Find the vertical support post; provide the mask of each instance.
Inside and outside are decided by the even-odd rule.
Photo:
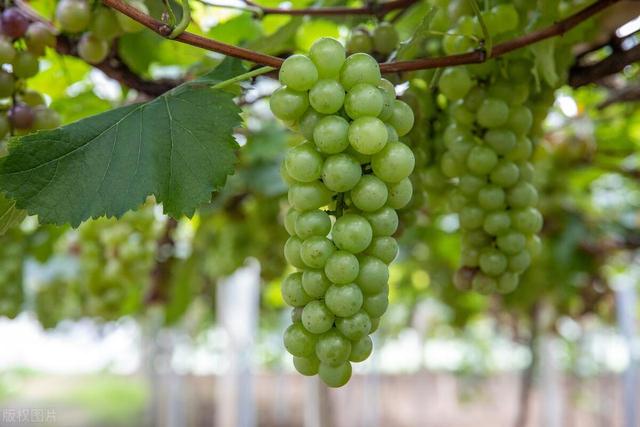
[[[636,333],[636,317],[637,297],[634,280],[629,274],[616,276],[615,285],[615,294],[617,318],[618,327],[627,347],[629,356],[629,363],[622,375],[623,399],[623,423],[624,427],[634,427],[638,425],[637,401],[637,365],[636,361],[637,357],[635,353],[634,344]]]
[[[257,260],[249,259],[244,267],[240,268],[230,276],[219,281],[217,288],[217,311],[218,323],[228,334],[228,346],[226,352],[228,363],[228,370],[220,379],[218,386],[216,412],[215,416],[216,424],[221,426],[252,427],[256,426],[256,410],[254,398],[254,387],[252,375],[252,363],[253,347],[258,324],[260,276],[260,266]]]
[[[318,376],[305,377],[304,425],[304,427],[331,427],[331,416],[329,390],[322,382]]]

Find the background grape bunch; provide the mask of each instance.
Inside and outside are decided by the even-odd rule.
[[[304,375],[318,375],[328,386],[337,387],[344,385],[351,376],[351,362],[363,362],[372,352],[371,335],[388,306],[388,265],[397,255],[398,245],[392,236],[399,225],[396,211],[409,203],[413,190],[409,177],[416,162],[412,150],[398,139],[412,130],[414,118],[411,107],[397,99],[394,86],[382,77],[376,60],[367,54],[357,53],[345,58],[345,48],[334,39],[322,38],[311,47],[309,56],[294,55],[285,60],[279,75],[282,86],[272,94],[270,103],[273,114],[299,131],[306,140],[290,149],[285,157],[283,173],[288,184],[290,209],[286,214],[285,226],[290,235],[284,249],[286,260],[299,271],[290,274],[281,282],[284,301],[293,307],[292,324],[284,334],[285,347],[293,355],[295,368]]]

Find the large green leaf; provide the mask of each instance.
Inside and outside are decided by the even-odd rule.
[[[16,206],[40,217],[40,222],[77,225],[88,218],[103,216],[119,216],[138,206],[151,194],[163,203],[165,212],[173,216],[192,215],[198,205],[209,200],[212,192],[222,187],[228,174],[233,174],[237,144],[232,135],[233,128],[240,124],[239,108],[233,103],[233,94],[209,88],[208,84],[227,79],[243,71],[237,60],[223,62],[213,73],[207,74],[203,79],[182,85],[150,102],[122,107],[79,121],[55,130],[36,133],[12,140],[9,155],[0,162],[0,190],[16,201]]]
[[[8,199],[0,193],[0,236],[6,233],[9,229],[18,224],[26,217],[26,211],[16,208],[16,204],[15,201]]]

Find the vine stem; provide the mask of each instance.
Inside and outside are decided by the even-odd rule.
[[[222,89],[232,84],[252,78],[259,75],[265,74],[276,69],[270,66],[265,66],[260,68],[259,68],[240,75],[236,76],[232,78],[216,84],[216,85],[212,86],[212,89]]]
[[[468,0],[468,2],[471,6],[477,18],[482,30],[484,39],[484,47],[488,56],[491,57],[493,43],[491,35],[482,16],[477,0]]]
[[[550,26],[493,46],[492,50],[489,54],[483,49],[468,53],[432,58],[421,58],[413,60],[389,62],[380,64],[381,73],[392,73],[428,69],[477,63],[481,63],[546,39],[561,35],[588,19],[622,0],[599,0],[578,12]],[[174,39],[193,46],[269,66],[279,68],[284,59],[251,50],[227,44],[191,33],[185,31]],[[169,36],[172,31],[170,27],[133,7],[121,0],[102,0],[104,4],[126,15],[150,29],[165,37]],[[352,13],[344,10],[339,14],[347,14]],[[385,7],[383,3],[377,7]],[[306,10],[305,15],[311,14]]]
[[[180,22],[175,26],[171,32],[167,37],[171,39],[174,39],[185,31],[191,21],[191,10],[189,0],[182,0],[182,16]]]
[[[305,16],[336,16],[359,15],[373,15],[380,16],[397,9],[405,9],[417,2],[417,0],[394,0],[382,3],[368,2],[362,7],[319,7],[292,9],[266,7],[256,3],[251,0],[244,0],[244,3],[260,10],[263,15],[282,15]]]

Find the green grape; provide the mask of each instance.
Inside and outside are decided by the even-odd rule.
[[[359,27],[354,29],[351,34],[347,42],[347,51],[353,53],[359,52],[368,53],[372,52],[373,48],[373,41],[372,37],[367,29],[363,27]]]
[[[285,164],[288,174],[294,179],[301,182],[310,182],[315,181],[321,177],[323,165],[323,158],[315,149],[312,143],[305,142],[287,151],[285,158]]]
[[[12,63],[13,67],[13,72],[16,77],[21,78],[29,78],[34,76],[38,73],[39,69],[39,63],[37,57],[28,51],[22,51],[17,53]]]
[[[449,155],[457,162],[464,162],[472,148],[476,145],[473,141],[466,137],[461,136],[454,139],[447,147]]]
[[[469,198],[462,193],[459,188],[454,188],[449,196],[448,200],[448,204],[451,210],[455,212],[460,212],[460,210],[464,208],[469,202]]]
[[[513,273],[504,273],[498,278],[497,283],[497,291],[503,294],[509,293],[516,289],[519,282],[519,278],[517,274]]]
[[[349,359],[352,362],[361,362],[367,359],[371,355],[373,348],[373,344],[371,339],[369,336],[365,336],[356,341],[352,343],[352,347]]]
[[[526,160],[530,158],[533,150],[533,146],[531,140],[528,138],[524,137],[517,140],[516,147],[511,152],[506,155],[506,158],[513,161],[522,161]]]
[[[506,254],[510,255],[514,255],[518,253],[524,249],[526,244],[526,238],[523,234],[516,231],[511,231],[498,237],[496,241],[497,245],[500,250]]]
[[[364,311],[372,318],[377,318],[382,316],[386,312],[389,303],[388,298],[388,292],[383,292],[373,295],[368,295],[364,297],[363,306]]]
[[[299,54],[294,54],[285,59],[280,68],[279,73],[279,79],[281,83],[296,91],[306,91],[312,88],[318,79],[318,72],[312,60],[307,57],[307,56]]]
[[[523,106],[515,106],[510,109],[507,125],[510,129],[518,135],[523,135],[527,134],[530,130],[532,126],[533,122],[533,116],[531,112],[527,107]]]
[[[289,200],[291,205],[299,211],[303,211],[317,209],[327,205],[331,200],[331,193],[320,181],[315,181],[310,183],[296,183],[291,186],[289,192]]]
[[[284,121],[292,121],[301,117],[308,108],[309,104],[307,93],[295,91],[286,87],[282,87],[273,92],[270,98],[270,106],[271,110],[276,117]]]
[[[318,112],[324,114],[332,114],[338,112],[342,107],[345,100],[345,92],[341,85],[337,81],[330,79],[324,79],[318,81],[311,89],[309,93],[309,104]]]
[[[325,301],[326,305],[333,314],[340,317],[349,317],[357,313],[362,307],[364,298],[361,290],[356,284],[352,283],[344,285],[332,285],[327,291],[325,295]]]
[[[364,218],[366,219],[371,226],[373,236],[390,236],[394,234],[398,227],[399,221],[398,216],[393,207],[386,206],[376,211],[363,213]]]
[[[395,259],[398,253],[399,249],[398,245],[396,241],[393,237],[379,236],[372,239],[370,246],[366,249],[364,253],[371,256],[375,257],[383,261],[384,263],[389,264]]]
[[[389,22],[382,22],[374,29],[373,36],[373,44],[375,51],[385,55],[387,55],[394,51],[399,46],[399,36],[397,31]]]
[[[409,176],[413,171],[415,164],[415,158],[410,148],[402,143],[389,143],[380,152],[373,155],[371,165],[376,176],[386,182],[391,183],[396,183]]]
[[[315,356],[302,358],[293,356],[293,361],[295,369],[301,374],[305,376],[312,376],[318,374],[320,362]]]
[[[464,234],[463,239],[465,245],[469,245],[474,247],[479,248],[483,247],[489,244],[492,240],[492,236],[488,235],[487,233],[480,229],[476,229],[468,232]]]
[[[56,43],[56,37],[48,25],[40,22],[34,22],[29,25],[25,35],[25,42],[29,51],[39,56],[43,55],[46,47],[55,47]]]
[[[471,197],[475,197],[481,189],[487,185],[486,180],[471,174],[467,174],[460,177],[460,183],[459,187],[462,193],[466,196]]]
[[[306,267],[300,255],[300,252],[302,244],[301,240],[297,237],[293,236],[286,241],[284,248],[284,255],[287,262],[297,268],[304,268]]]
[[[380,80],[381,76],[378,64],[373,57],[365,53],[355,53],[346,59],[341,69],[340,78],[342,85],[347,91],[359,83],[365,83],[377,86]]]
[[[477,248],[471,247],[463,247],[461,255],[461,265],[469,267],[477,267],[479,264],[479,260],[480,252]]]
[[[460,211],[459,216],[460,225],[463,229],[470,230],[476,229],[482,227],[484,222],[484,211],[478,207],[474,206],[466,206]]]
[[[39,92],[31,90],[26,90],[18,95],[18,99],[23,103],[32,107],[35,107],[41,105],[45,105],[45,100],[43,96]]]
[[[504,272],[507,269],[508,261],[504,254],[497,250],[492,248],[489,248],[481,252],[479,259],[479,264],[482,272],[487,275],[493,277],[498,276]]]
[[[298,233],[295,228],[296,227],[297,219],[301,214],[293,208],[289,208],[289,209],[285,215],[284,221],[284,225],[286,230],[290,236],[294,236]]]
[[[331,329],[331,330],[323,334],[318,338],[315,349],[318,359],[324,364],[331,366],[338,366],[347,361],[351,350],[351,342],[343,336],[335,329]]]
[[[305,291],[309,295],[314,298],[319,298],[323,297],[327,289],[331,286],[331,282],[329,280],[326,276],[323,270],[304,270],[302,277],[302,285]]]
[[[511,219],[508,212],[504,211],[495,211],[490,213],[486,215],[483,225],[484,231],[491,235],[497,236],[502,234],[509,230],[511,223]]]
[[[16,51],[11,41],[6,39],[2,37],[0,40],[0,63],[11,63],[16,55]]]
[[[359,270],[359,264],[357,258],[349,252],[340,250],[333,253],[326,262],[324,269],[325,274],[330,281],[336,284],[347,284],[352,282],[357,278]]]
[[[316,334],[321,334],[327,332],[332,328],[334,321],[334,316],[325,303],[325,302],[319,300],[315,300],[308,303],[304,308],[302,312],[302,323],[305,329],[310,332]]]
[[[32,126],[32,130],[44,130],[53,129],[59,127],[61,123],[60,115],[54,110],[50,108],[43,106],[37,106],[33,108],[34,120]]]
[[[288,352],[294,356],[299,357],[313,357],[317,343],[316,337],[305,329],[300,322],[289,326],[284,334],[284,345]]]
[[[411,107],[402,101],[398,100],[395,100],[392,107],[392,113],[391,117],[388,122],[390,124],[395,128],[399,136],[403,136],[407,134],[413,128],[414,120],[414,115]]]
[[[395,129],[395,128],[388,124],[384,124],[387,130],[387,143],[394,143],[399,142],[399,137]]]
[[[333,115],[322,118],[317,124],[313,132],[313,139],[319,151],[328,154],[336,154],[345,150],[349,145],[348,134],[350,127],[348,122],[342,117]]]
[[[88,32],[82,35],[78,44],[78,54],[82,59],[91,64],[97,64],[103,61],[107,56],[109,48],[108,43],[103,39],[98,38]]]
[[[525,271],[529,267],[531,263],[531,257],[529,253],[525,250],[515,255],[510,256],[508,260],[508,267],[509,271],[516,273],[521,273]]]
[[[502,4],[494,6],[491,10],[493,17],[494,27],[492,30],[498,33],[502,33],[512,31],[517,29],[519,22],[519,15],[513,4]]]
[[[298,272],[289,275],[283,280],[281,288],[283,299],[287,304],[293,307],[302,307],[311,301],[311,297],[305,292],[302,283],[302,273]]]
[[[383,95],[377,86],[361,83],[353,86],[349,91],[344,99],[345,111],[352,119],[368,116],[376,117],[382,112],[384,100]]]
[[[507,122],[509,115],[509,107],[504,101],[496,99],[488,98],[483,101],[483,102],[477,112],[477,120],[480,125],[487,128],[496,128],[502,126]]]
[[[518,165],[519,169],[519,174],[523,181],[530,182],[533,180],[534,174],[535,172],[532,164],[528,162],[523,162]]]
[[[336,192],[345,192],[350,190],[357,184],[361,177],[362,171],[360,164],[354,157],[348,154],[343,153],[330,156],[325,160],[322,171],[322,179],[327,188]]]
[[[466,37],[462,35],[445,35],[442,39],[443,49],[447,55],[461,54],[467,51],[472,47],[470,38]]]
[[[507,200],[511,208],[524,208],[537,205],[538,199],[538,193],[534,186],[527,182],[520,182],[508,191]]]
[[[12,74],[3,70],[0,70],[0,98],[4,98],[12,96],[14,92],[15,88],[15,82],[14,78]]]
[[[113,10],[105,7],[99,7],[93,11],[93,18],[90,27],[90,31],[97,37],[108,41],[113,39],[122,33],[116,14]]]
[[[385,290],[389,277],[389,270],[386,264],[379,259],[372,256],[364,256],[360,258],[360,266],[359,273],[355,281],[365,295],[370,295],[379,294]]]
[[[503,156],[511,152],[516,145],[516,135],[512,132],[508,130],[502,129],[492,129],[487,131],[484,137],[485,142],[498,154]]]
[[[536,235],[533,235],[528,238],[526,243],[526,247],[528,251],[532,257],[535,257],[539,256],[542,250],[542,243],[540,237]]]
[[[128,33],[132,33],[140,31],[145,28],[143,25],[131,18],[119,12],[116,12],[116,17],[119,24],[123,31]],[[137,9],[141,12],[148,15],[149,11],[146,5],[143,1],[139,0],[129,0],[129,5]]]
[[[333,78],[337,77],[345,60],[346,54],[344,47],[336,40],[332,38],[320,38],[310,47],[309,56],[314,63],[321,78]]]
[[[487,97],[486,92],[481,86],[473,86],[468,92],[464,99],[464,105],[469,111],[476,112],[480,107],[485,98]]]
[[[472,289],[480,293],[484,294],[488,294],[492,293],[496,290],[498,285],[496,279],[492,277],[486,275],[482,273],[477,273],[472,281]]]
[[[348,131],[348,139],[352,147],[358,152],[367,155],[371,155],[379,152],[387,145],[388,136],[385,124],[379,119],[375,117],[360,117],[352,122]]]
[[[332,232],[333,240],[336,246],[343,251],[349,252],[353,254],[359,253],[365,250],[371,242],[372,238],[372,228],[366,219],[359,215],[349,213],[338,218],[335,223]]]
[[[500,160],[497,165],[492,171],[490,177],[491,181],[495,184],[504,188],[508,188],[516,184],[520,176],[520,171],[518,167],[513,162],[506,160]]]
[[[450,100],[456,100],[463,99],[470,91],[474,84],[467,70],[461,67],[452,67],[446,69],[442,74],[438,83],[440,91]]]
[[[381,318],[371,318],[371,329],[369,333],[370,334],[372,334],[377,331],[380,325],[380,322]]]
[[[352,190],[351,193],[351,198],[354,205],[359,209],[366,212],[372,212],[378,210],[386,203],[388,195],[388,189],[384,182],[372,175],[364,175]]]
[[[474,146],[471,150],[467,159],[466,165],[472,173],[480,175],[485,175],[489,173],[494,169],[498,162],[498,157],[495,151],[485,146]]]
[[[325,237],[317,236],[313,236],[303,241],[300,251],[300,255],[304,263],[309,267],[318,269],[323,268],[327,260],[335,250],[333,243]]]
[[[301,239],[307,239],[313,236],[321,236],[323,237],[327,235],[331,229],[331,220],[328,214],[321,210],[315,210],[304,212],[299,214],[294,210],[296,214],[294,225],[295,233],[289,233],[291,234],[295,234]]]
[[[354,341],[366,336],[370,331],[372,326],[370,317],[363,311],[360,311],[349,317],[342,317],[335,319],[336,327],[340,333],[350,340]]]
[[[479,191],[478,196],[478,203],[481,208],[487,210],[495,210],[503,207],[505,202],[505,195],[504,191],[500,187],[493,185],[489,185],[484,187]]]
[[[411,200],[413,193],[413,186],[409,178],[405,178],[397,183],[391,184],[388,185],[388,195],[387,202],[390,207],[394,209],[401,209],[408,205]]]
[[[539,211],[534,208],[530,207],[524,209],[512,211],[511,216],[513,227],[517,230],[525,234],[533,234],[537,233],[541,230],[543,223],[543,218]]]
[[[317,124],[324,116],[319,113],[312,108],[309,108],[298,121],[298,128],[300,132],[307,140],[312,141],[313,139],[313,133],[315,128]]]
[[[62,30],[66,32],[77,33],[88,28],[91,18],[91,12],[89,4],[82,0],[60,0],[57,5],[55,14],[57,22]]]
[[[351,364],[347,361],[337,366],[333,366],[323,363],[320,364],[319,371],[319,375],[322,380],[327,386],[336,388],[345,385],[350,379],[352,372]]]
[[[463,101],[460,100],[455,102],[451,105],[449,110],[451,115],[456,122],[464,126],[472,126],[475,121],[475,114],[469,110],[465,108]]]

